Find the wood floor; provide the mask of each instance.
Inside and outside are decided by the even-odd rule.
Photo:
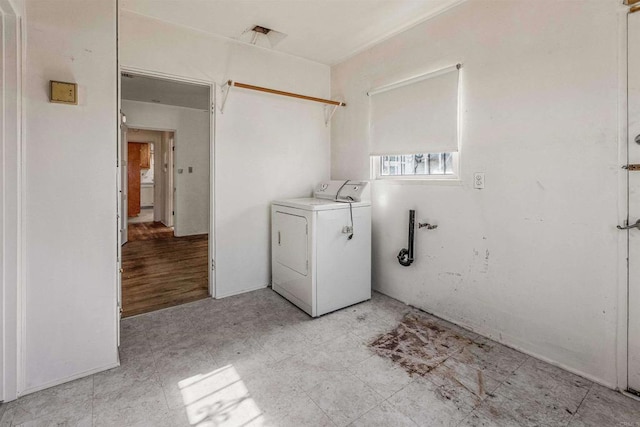
[[[128,242],[122,248],[123,265],[122,288],[123,318],[201,299],[208,297],[208,235],[173,237],[173,230],[159,223],[143,223],[141,224],[129,224]]]
[[[149,222],[145,223],[128,223],[128,240],[129,242],[133,241],[172,238],[174,234],[172,228],[166,226],[160,222]]]

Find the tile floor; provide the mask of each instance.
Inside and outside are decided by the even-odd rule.
[[[208,299],[124,320],[122,324],[121,367],[24,397],[0,407],[0,426],[395,426],[640,426],[640,402],[629,398],[378,294],[369,301],[314,320],[268,289],[215,301]],[[382,334],[393,329],[408,312],[429,320],[444,330],[465,338],[460,345],[453,345],[437,367],[424,376],[413,376],[386,358],[374,354],[367,344]]]

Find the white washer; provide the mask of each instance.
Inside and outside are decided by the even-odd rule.
[[[371,204],[368,197],[369,191],[367,182],[353,181],[333,181],[319,184],[314,194],[317,197],[274,201],[272,207],[272,288],[313,317],[319,316],[371,298]],[[337,195],[339,199],[345,201],[335,201]]]

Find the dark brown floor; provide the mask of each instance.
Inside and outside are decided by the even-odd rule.
[[[173,237],[173,230],[159,223],[128,224],[128,241],[122,248],[123,265],[122,284],[123,318],[201,299],[208,297],[208,235]]]
[[[147,223],[132,223],[128,224],[128,241],[148,240],[165,238],[169,238],[173,237],[173,229],[164,225],[162,222],[149,222]]]

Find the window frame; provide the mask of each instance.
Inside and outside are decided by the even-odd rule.
[[[460,181],[460,151],[456,152],[451,152],[452,156],[452,174],[430,174],[408,175],[382,175],[381,170],[383,155],[370,155],[370,179],[383,182],[385,181],[392,182],[394,181],[403,182],[458,182]],[[401,155],[430,154],[435,154],[433,153],[409,153]]]

